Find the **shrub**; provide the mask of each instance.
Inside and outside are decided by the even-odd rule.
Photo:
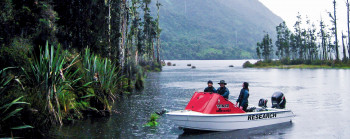
[[[11,87],[16,86],[22,86],[19,88],[23,88],[21,83],[19,79],[12,76],[7,73],[8,70],[15,69],[13,68],[5,68],[0,70],[0,133],[9,133],[9,131],[24,129],[29,128],[34,128],[31,126],[27,125],[26,126],[22,120],[21,113],[24,108],[24,105],[29,105],[29,103],[21,101],[23,100],[23,96],[12,99],[11,96],[13,97],[15,95],[13,94],[7,94],[7,93]],[[22,90],[16,90],[19,91],[24,91]]]
[[[16,67],[21,66],[26,68],[28,66],[26,66],[30,58],[28,56],[29,52],[33,51],[32,50],[32,47],[28,40],[21,38],[15,38],[12,43],[8,46],[1,46],[0,51],[0,62],[1,60],[0,68],[11,67]]]
[[[252,68],[254,65],[248,61],[247,61],[243,64],[243,68]]]
[[[135,89],[140,90],[144,88],[144,74],[142,68],[139,68],[139,69],[136,75],[135,88]]]
[[[68,107],[72,108],[75,112],[79,114],[79,110],[76,109],[75,105],[76,101],[76,97],[74,93],[71,89],[81,78],[76,79],[75,77],[79,69],[75,70],[72,70],[72,66],[77,62],[78,55],[70,61],[66,61],[67,51],[62,52],[59,45],[56,51],[53,46],[49,47],[47,42],[44,50],[40,50],[40,53],[37,58],[33,53],[33,60],[30,64],[31,72],[27,74],[27,79],[31,85],[32,89],[31,94],[33,96],[32,101],[36,101],[35,106],[39,108],[41,114],[48,114],[49,122],[53,124],[58,123],[62,125],[62,118],[67,115],[69,115],[67,108]]]
[[[285,65],[289,65],[291,61],[289,58],[284,58],[280,60],[281,64]]]
[[[110,103],[110,99],[113,103],[116,98],[115,94],[118,92],[121,92],[123,88],[122,83],[123,76],[121,76],[120,71],[117,67],[115,63],[112,63],[110,59],[100,57],[91,53],[89,49],[86,49],[83,58],[83,66],[85,70],[84,74],[85,72],[84,78],[85,82],[95,82],[93,83],[94,93],[95,97],[94,98],[90,104],[96,108],[102,110],[111,110],[112,106]]]

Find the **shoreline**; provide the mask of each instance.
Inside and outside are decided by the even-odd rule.
[[[279,69],[350,69],[350,66],[345,66],[341,67],[335,66],[334,67],[326,65],[311,65],[303,64],[300,64],[296,65],[275,65],[259,66],[254,66],[249,68],[270,68],[274,69],[272,68]]]
[[[267,62],[263,61],[257,61],[257,62],[253,64],[248,61],[247,61],[243,64],[243,68],[266,68],[285,69],[350,69],[350,65],[346,63],[336,62],[326,61],[322,61],[319,63],[312,64],[298,63],[286,64],[280,61],[271,61]],[[325,64],[326,63],[328,64]]]

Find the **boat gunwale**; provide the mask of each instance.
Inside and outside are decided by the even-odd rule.
[[[241,116],[254,115],[258,114],[275,113],[280,113],[291,112],[293,114],[293,118],[295,116],[293,112],[290,110],[286,110],[270,111],[253,112],[240,113],[224,114],[206,114],[194,111],[184,110],[179,110],[177,111],[173,111],[169,113],[166,113],[166,115],[177,116],[185,116],[202,117],[219,117],[236,116]],[[172,113],[175,112],[180,112],[180,111],[185,113]],[[187,113],[191,113],[190,115]]]
[[[190,126],[179,126],[182,128],[194,129],[198,130],[213,131],[229,131],[242,130],[254,128],[268,126],[276,125],[290,122],[291,121],[287,121],[285,122],[277,123],[269,125],[259,126],[247,128],[237,129],[221,129],[217,130],[219,129],[209,128],[201,128]]]
[[[206,121],[192,119],[192,120],[185,119],[187,120],[181,120],[177,119],[173,121],[182,121],[189,122],[187,121],[196,122],[213,122],[222,123],[233,122],[237,123],[235,122],[248,122],[248,121],[234,121],[230,120],[226,121]],[[251,122],[258,122],[264,120],[275,120],[285,118],[291,118],[295,117],[291,115],[291,116],[278,117],[274,118],[263,119],[253,120],[249,120],[250,123]]]

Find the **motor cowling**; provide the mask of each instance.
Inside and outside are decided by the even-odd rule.
[[[283,109],[284,109],[286,104],[286,100],[284,95],[283,92],[276,92],[272,95],[271,100],[272,104],[272,108]]]
[[[261,98],[259,101],[258,106],[261,107],[266,108],[267,106],[267,104],[268,100],[266,99]]]

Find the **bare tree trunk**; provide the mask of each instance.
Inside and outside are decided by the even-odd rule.
[[[108,26],[108,57],[111,59],[113,59],[111,53],[112,53],[111,40],[111,0],[108,0],[108,24],[107,22]]]
[[[154,39],[153,38],[151,44],[152,42],[152,57],[153,55],[152,61],[154,61],[156,59],[155,54],[154,50],[155,51],[154,43]]]
[[[350,46],[350,12],[349,14],[350,11],[349,6],[350,8],[349,1],[350,0],[347,0],[346,4],[347,8],[347,21],[348,35],[348,48],[347,46],[348,50],[348,55],[350,60],[350,48],[349,50]]]
[[[338,46],[339,48],[338,43],[337,28],[337,23],[336,19],[337,21],[336,14],[336,1],[335,0],[333,1],[334,11],[334,23],[335,35],[335,39],[336,45],[335,43],[336,51],[336,60],[339,60],[339,51]]]
[[[138,50],[136,48],[135,57],[135,64],[138,65]]]
[[[157,5],[156,3],[157,9],[157,61],[159,65],[161,65],[160,56],[160,34],[159,21],[159,17],[160,7],[161,5],[158,1],[158,0],[157,1]]]
[[[350,45],[349,44],[347,48],[348,50],[348,54],[350,60]],[[350,43],[350,40],[349,41]]]
[[[120,19],[121,21],[119,27],[120,25],[120,30],[121,36],[119,46],[119,55],[118,53],[119,66],[121,67],[121,71],[125,70],[124,69],[125,61],[125,45],[126,29],[126,23],[127,21],[126,16],[127,12],[126,5],[126,0],[122,0],[122,2],[120,6],[121,6],[120,9],[121,9],[120,14]]]
[[[157,60],[158,64],[161,64],[160,57],[160,38],[158,35],[157,40]]]
[[[344,43],[344,38],[346,38],[346,35],[345,37],[342,31],[342,38],[343,52],[343,60],[346,60],[346,48],[344,47],[346,47]]]

